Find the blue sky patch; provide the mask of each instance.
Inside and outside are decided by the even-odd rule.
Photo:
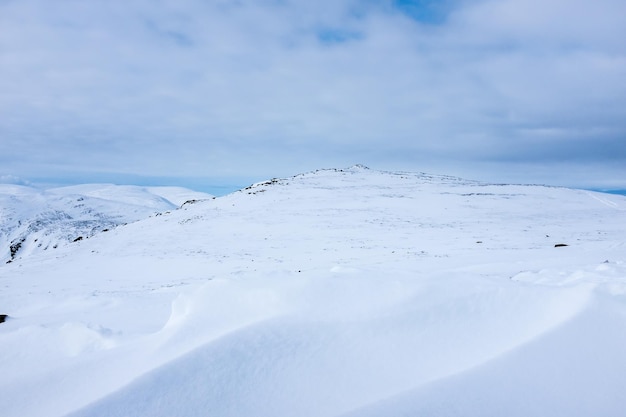
[[[451,8],[451,2],[446,0],[393,0],[393,6],[413,19],[422,23],[433,24],[440,24],[444,22]]]

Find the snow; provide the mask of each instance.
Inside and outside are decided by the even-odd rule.
[[[510,415],[619,416],[626,405],[622,387],[626,385],[626,197],[564,188],[523,185],[495,185],[425,174],[380,172],[358,166],[342,170],[324,170],[263,182],[226,196],[185,205],[49,251],[40,251],[0,267],[0,313],[10,316],[0,327],[0,408],[3,416],[307,416]],[[125,190],[80,188],[65,193],[128,203],[132,198]],[[33,192],[13,185],[13,195]],[[40,196],[45,202],[58,192]]]
[[[88,184],[40,190],[30,187],[0,183],[0,262],[11,262],[17,258],[23,258],[38,252],[57,248],[78,239],[88,238],[102,231],[106,231],[122,224],[140,220],[160,212],[177,208],[188,200],[210,199],[214,196],[178,187],[146,187],[105,184]]]

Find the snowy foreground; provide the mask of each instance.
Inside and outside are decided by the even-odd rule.
[[[0,413],[3,417],[108,416],[299,416],[624,416],[626,404],[626,197],[552,187],[483,184],[446,177],[404,173],[384,173],[356,167],[345,170],[325,170],[260,184],[224,197],[199,202],[95,235],[87,239],[0,265],[0,313],[10,316],[0,327]]]

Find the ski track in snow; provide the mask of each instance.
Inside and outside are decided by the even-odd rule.
[[[344,170],[325,170],[259,183],[231,195],[192,204],[51,251],[39,252],[0,267],[0,312],[10,316],[0,327],[1,358],[0,409],[5,417],[52,416],[351,416],[622,415],[626,400],[621,388],[626,385],[626,268],[624,248],[626,237],[625,197],[551,187],[485,184],[444,176],[373,171],[359,166]]]

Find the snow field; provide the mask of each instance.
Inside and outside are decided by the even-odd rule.
[[[372,171],[357,167],[346,170],[326,170],[259,184],[242,191],[120,227],[72,245],[0,268],[1,307],[12,317],[0,326],[2,382],[0,386],[0,408],[6,416],[210,416],[555,415],[620,415],[626,404],[619,388],[624,387],[626,335],[625,198],[560,188],[483,184],[447,177]]]

